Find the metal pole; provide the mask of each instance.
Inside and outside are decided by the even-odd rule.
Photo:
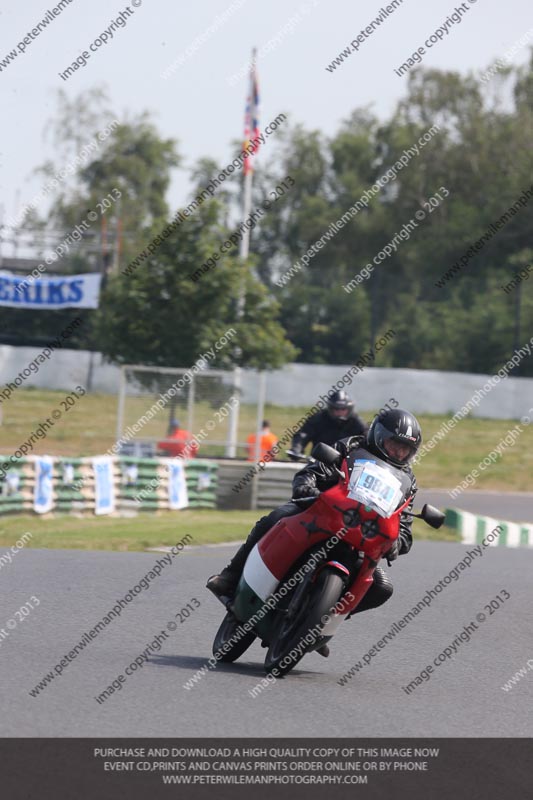
[[[228,436],[225,455],[229,458],[236,458],[239,413],[240,409],[240,398],[242,386],[242,373],[240,367],[235,367],[233,375],[233,386],[236,402],[231,410],[228,427]],[[239,257],[242,273],[237,297],[236,314],[236,322],[240,320],[244,314],[246,287],[245,265],[249,254],[250,228],[246,226],[240,243]],[[243,222],[246,223],[250,214],[252,199],[252,187],[253,171],[250,167],[244,176],[243,199]],[[252,55],[251,73],[253,71],[257,54],[254,48]],[[234,354],[238,357],[240,353],[237,348]]]
[[[264,410],[266,391],[266,373],[262,371],[259,377],[257,416],[255,450],[254,459],[257,466],[259,460],[261,443],[262,423],[264,416]],[[252,479],[251,496],[251,501],[250,508],[254,511],[257,507],[257,502],[259,489],[260,471],[259,468],[254,474]]]
[[[240,409],[241,379],[241,367],[235,367],[233,373],[232,393],[236,400],[235,404],[231,406],[228,422],[228,434],[225,454],[227,458],[235,458],[237,450],[238,430],[239,413]]]
[[[250,214],[252,201],[252,190],[253,172],[251,168],[244,177],[243,222],[246,222]],[[250,234],[250,228],[246,226],[240,244],[239,256],[242,262],[247,260],[249,254]],[[242,313],[244,306],[245,281],[241,279],[241,284],[239,298],[241,305],[240,312]]]
[[[119,440],[123,431],[124,421],[125,394],[126,390],[126,372],[125,374],[126,367],[122,365],[120,373],[119,393],[117,415],[117,427],[116,440]]]
[[[515,301],[515,314],[514,337],[514,343],[513,352],[519,350],[521,346],[520,342],[521,314],[521,281],[516,288]],[[513,366],[512,373],[516,374],[520,372],[520,365],[518,364]]]
[[[86,388],[88,392],[92,392],[92,388],[94,369],[94,353],[91,349],[89,352],[89,360],[87,377],[86,384]]]
[[[195,396],[194,379],[195,379],[193,374],[189,385],[188,406],[188,410],[187,427],[188,431],[194,431],[194,404]]]
[[[115,216],[116,214],[115,237],[113,247],[113,261],[112,268],[114,272],[118,272],[119,262],[120,243],[121,231],[121,197],[116,201]]]

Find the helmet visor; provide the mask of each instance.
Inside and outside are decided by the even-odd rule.
[[[328,411],[331,417],[337,419],[347,419],[350,414],[350,409],[347,407],[337,407],[333,406],[328,408]]]
[[[417,452],[417,448],[415,444],[400,436],[396,435],[383,426],[381,423],[377,423],[375,431],[375,442],[379,449],[387,459],[398,465],[402,466],[410,462]]]

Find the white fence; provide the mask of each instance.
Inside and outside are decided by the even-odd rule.
[[[345,387],[361,411],[379,408],[393,396],[401,407],[407,407],[415,413],[454,414],[488,381],[489,376],[463,373],[405,369],[373,368],[369,367],[353,376],[352,384]],[[38,372],[27,377],[21,385],[41,388],[68,390],[79,383],[96,392],[118,394],[121,368],[105,362],[101,354],[63,349],[56,351],[48,361],[41,365]],[[295,363],[266,374],[266,402],[282,406],[310,407],[316,403],[320,395],[328,392],[344,375],[351,366],[308,365]],[[533,408],[533,378],[507,378],[493,388],[472,412],[473,416],[501,419],[518,419]],[[0,345],[0,387],[14,380],[19,374],[41,351],[36,348],[18,348]],[[256,370],[244,370],[242,375],[243,403],[257,403],[258,379]]]
[[[264,373],[257,374],[252,394],[257,398],[255,402],[245,402],[241,395],[241,371],[186,369],[124,365],[121,369],[122,374],[119,395],[117,422],[117,441],[126,431],[136,433],[136,424],[142,422],[138,442],[150,440],[154,445],[165,437],[161,434],[168,426],[168,422],[179,419],[181,428],[185,428],[190,432],[189,447],[189,458],[200,447],[202,457],[211,456],[248,457],[247,437],[252,432],[256,433],[255,459],[259,459],[261,425],[264,414]]]

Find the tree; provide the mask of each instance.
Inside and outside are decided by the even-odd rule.
[[[111,276],[103,295],[98,317],[98,343],[103,352],[114,361],[169,366],[189,366],[232,327],[236,332],[229,345],[216,354],[215,362],[218,367],[226,368],[236,364],[264,369],[277,367],[295,356],[295,351],[285,338],[283,330],[277,321],[277,305],[263,286],[245,270],[234,254],[223,255],[213,269],[194,281],[190,276],[215,253],[219,251],[229,232],[222,222],[223,207],[214,199],[202,205],[195,214],[183,221],[160,246],[149,262],[128,276],[117,274]],[[236,301],[243,279],[245,288],[245,311],[242,319],[236,320]],[[152,236],[160,233],[160,229],[153,228]]]
[[[407,93],[388,120],[379,121],[366,109],[356,109],[328,141],[317,131],[284,128],[284,142],[274,168],[260,176],[265,183],[273,170],[279,178],[292,166],[299,183],[283,203],[277,204],[256,230],[254,248],[260,257],[258,272],[281,303],[283,324],[292,342],[300,348],[302,361],[337,363],[351,362],[362,347],[370,346],[381,330],[392,326],[399,333],[382,357],[389,366],[489,371],[502,365],[520,335],[513,321],[514,305],[501,288],[523,262],[531,241],[529,207],[519,211],[443,288],[436,283],[490,228],[531,185],[533,171],[531,87],[533,83],[533,57],[528,67],[503,69],[489,88],[475,75],[420,68],[410,73]],[[412,153],[426,132],[436,124],[440,130],[420,147],[390,185],[382,187],[361,211],[282,286],[276,286],[275,279],[296,264],[309,247],[409,149]],[[522,333],[533,323],[529,284],[522,284]],[[368,264],[374,265],[372,275],[347,296],[342,287]],[[399,242],[398,233],[423,209],[426,218]],[[437,209],[428,208],[428,199],[447,194]],[[522,374],[533,374],[533,358],[522,363]],[[394,239],[396,244],[388,256],[382,258],[382,249]]]
[[[270,207],[251,232],[251,257],[244,266],[232,250],[196,283],[189,276],[218,249],[241,215],[242,176],[237,170],[190,218],[183,222],[131,276],[110,274],[99,312],[86,318],[97,321],[96,345],[112,358],[156,364],[187,364],[231,326],[238,328],[238,342],[218,356],[219,365],[279,366],[288,357],[311,363],[353,363],[390,327],[398,333],[379,359],[386,366],[486,372],[500,367],[533,324],[533,303],[527,279],[511,294],[501,288],[531,259],[530,205],[519,209],[494,236],[490,229],[531,185],[533,170],[533,50],[529,65],[500,69],[487,81],[474,74],[419,68],[410,71],[406,94],[388,119],[379,119],[367,108],[355,108],[331,138],[299,125],[283,126],[254,175],[253,207],[270,199]],[[121,263],[133,261],[165,226],[170,215],[165,199],[171,172],[181,162],[174,141],[162,139],[147,114],[123,121],[93,159],[57,197],[49,220],[32,220],[39,236],[50,222],[58,230],[67,230],[116,187],[123,196],[87,234],[69,269],[99,269],[105,222],[108,239],[118,240],[119,218],[123,229]],[[61,96],[60,143],[72,152],[80,143],[79,131],[98,128],[111,113],[105,94],[95,91],[87,104]],[[195,197],[221,169],[211,158],[202,158],[192,171]],[[332,234],[332,225],[369,192],[373,197]],[[372,269],[352,292],[343,287],[370,265]],[[449,273],[480,240],[484,244],[458,271]],[[245,315],[236,321],[237,298],[246,291]],[[521,362],[521,375],[533,374],[533,359]],[[385,186],[378,183],[394,167],[398,174]],[[19,321],[24,312],[8,310],[7,317]],[[42,328],[42,319],[29,322],[28,331]],[[304,263],[302,258],[317,242],[322,243]],[[406,151],[411,155],[400,170],[396,166]],[[438,206],[428,204],[440,194]],[[231,143],[236,155],[241,144]]]
[[[165,197],[170,181],[171,169],[181,163],[174,140],[161,138],[147,113],[114,125],[105,141],[96,137],[113,118],[105,91],[96,88],[85,95],[70,101],[63,91],[58,93],[59,112],[48,129],[53,135],[58,154],[57,163],[47,161],[38,171],[47,178],[52,177],[86,145],[97,139],[100,146],[85,164],[83,159],[71,178],[61,182],[51,196],[53,200],[49,212],[30,212],[22,227],[43,257],[71,235],[76,228],[81,232],[81,239],[76,245],[70,244],[68,253],[61,262],[60,271],[70,274],[107,271],[120,254],[123,259],[133,258],[144,245],[146,234],[154,225],[162,225],[168,217],[169,210]],[[74,317],[81,316],[83,323],[69,340],[69,346],[94,349],[93,324],[96,317],[94,312],[86,310],[38,311],[11,308],[2,310],[4,342],[44,344],[67,326]],[[113,199],[111,208],[104,208],[106,195]]]

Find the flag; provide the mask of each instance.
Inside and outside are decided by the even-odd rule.
[[[253,170],[252,161],[259,148],[259,92],[256,65],[256,50],[254,49],[252,55],[252,59],[250,73],[250,86],[246,104],[245,114],[244,137],[243,149],[245,152],[244,162],[243,166],[245,175]]]

